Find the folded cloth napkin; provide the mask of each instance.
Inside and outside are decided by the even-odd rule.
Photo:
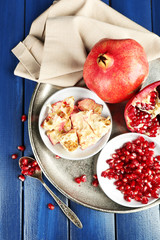
[[[19,62],[14,72],[15,75],[30,79],[42,83],[47,83],[62,87],[74,86],[76,84],[82,79],[83,73],[83,66],[88,53],[96,42],[103,38],[120,39],[132,38],[139,42],[144,48],[149,62],[150,61],[160,58],[160,39],[156,34],[152,33],[124,16],[99,0],[61,0],[59,1],[54,1],[52,5],[41,15],[33,22],[29,34],[24,41],[19,43],[12,51],[19,60]]]

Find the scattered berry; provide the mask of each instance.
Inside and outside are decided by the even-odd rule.
[[[25,176],[21,175],[18,176],[18,177],[21,181],[25,181]]]
[[[86,175],[82,175],[80,178],[82,182],[86,182],[87,180]]]
[[[62,158],[60,156],[56,155],[55,158],[57,159]]]
[[[94,179],[92,182],[92,184],[94,187],[98,187],[99,184],[98,179]]]
[[[27,118],[26,115],[22,115],[21,117],[21,121],[24,122],[28,119]]]
[[[48,207],[50,210],[54,210],[54,208],[55,208],[53,204],[49,203],[48,206]]]
[[[19,147],[18,145],[18,150],[23,151],[25,150],[25,146],[21,145]]]
[[[12,159],[17,159],[18,155],[16,154],[12,154],[11,158],[12,156]]]
[[[77,177],[74,179],[76,183],[80,184],[82,182],[86,182],[87,180],[86,175],[82,175],[79,177]]]
[[[98,179],[97,176],[97,174],[94,174],[93,177],[94,179]]]
[[[77,177],[74,179],[76,183],[80,184],[81,182],[81,178],[79,177]]]

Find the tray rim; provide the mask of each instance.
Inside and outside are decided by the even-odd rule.
[[[40,159],[36,150],[35,144],[33,140],[32,129],[32,120],[31,122],[32,116],[32,111],[34,104],[35,99],[40,85],[45,84],[43,83],[37,83],[37,84],[33,92],[30,102],[28,113],[28,130],[29,138],[32,150],[35,158],[41,168],[42,171],[45,176],[52,185],[62,194],[67,198],[72,201],[85,207],[95,210],[108,213],[123,213],[121,214],[139,212],[145,210],[158,205],[160,204],[160,199],[158,199],[155,202],[143,207],[134,208],[130,208],[126,210],[112,210],[101,208],[96,207],[85,203],[73,198],[73,197],[68,194],[57,185],[49,176],[43,167],[41,163]],[[63,89],[63,87],[59,87],[55,86],[58,92],[58,90]]]

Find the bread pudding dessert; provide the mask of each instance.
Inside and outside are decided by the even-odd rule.
[[[59,101],[50,105],[47,117],[44,120],[40,126],[46,130],[46,134],[53,145],[57,144],[61,144],[67,151],[72,152],[79,148],[83,150],[87,149],[87,148],[96,143],[106,134],[107,134],[111,127],[111,122],[109,117],[105,118],[106,117],[101,116],[103,106],[97,103],[93,100],[88,98],[80,101],[76,104],[73,96],[65,98],[63,101]]]

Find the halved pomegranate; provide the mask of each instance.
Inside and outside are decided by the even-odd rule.
[[[124,114],[126,123],[128,129],[133,132],[137,132],[143,134],[145,134],[151,137],[155,137],[160,134],[160,81],[151,84],[147,86],[139,92],[136,96],[131,99],[130,99],[125,108]]]

